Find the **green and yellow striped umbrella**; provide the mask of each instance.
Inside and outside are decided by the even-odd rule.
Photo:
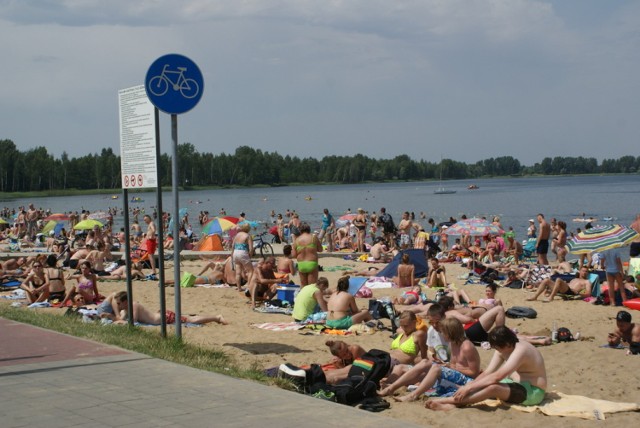
[[[583,231],[568,241],[567,246],[570,253],[575,254],[587,254],[596,251],[603,251],[627,245],[640,236],[636,231],[625,226],[621,225],[607,225],[605,226],[599,226]]]

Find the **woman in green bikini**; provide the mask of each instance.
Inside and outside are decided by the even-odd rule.
[[[318,238],[310,233],[310,227],[308,223],[302,222],[299,227],[300,235],[294,240],[293,245],[292,257],[297,257],[301,288],[309,284],[315,284],[318,277],[318,253],[322,251],[322,244]]]
[[[345,330],[355,324],[368,321],[372,319],[371,315],[366,309],[360,310],[357,305],[354,297],[348,292],[349,288],[349,276],[343,276],[338,281],[336,291],[332,294],[327,303],[327,307],[328,311],[326,325],[331,328]]]

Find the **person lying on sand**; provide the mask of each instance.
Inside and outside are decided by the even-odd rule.
[[[636,323],[632,323],[632,317],[630,313],[626,311],[619,311],[616,316],[616,329],[608,335],[608,342],[610,346],[615,347],[624,342],[629,344],[630,348],[627,354],[640,354],[640,324]]]
[[[161,315],[159,311],[155,312],[152,312],[146,308],[140,303],[133,301],[133,323],[143,323],[153,325],[161,325]],[[181,316],[180,321],[184,323],[204,324],[212,322],[216,322],[220,324],[226,325],[229,323],[220,315],[213,316],[211,315],[188,315],[186,316]],[[176,315],[173,311],[167,310],[165,313],[166,323],[171,324],[175,323],[176,319]],[[128,317],[115,322],[121,324],[125,324]],[[124,304],[126,308],[127,300],[121,301],[119,305],[120,309]]]
[[[539,284],[534,296],[526,299],[528,301],[535,301],[545,291],[549,292],[548,297],[543,301],[547,302],[551,302],[557,293],[573,296],[579,296],[585,298],[591,296],[591,291],[592,285],[589,279],[589,272],[586,266],[582,266],[580,270],[578,276],[567,283],[567,282],[560,278],[558,278],[554,281],[550,278],[545,279]]]

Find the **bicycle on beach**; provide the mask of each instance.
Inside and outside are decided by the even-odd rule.
[[[273,246],[269,243],[264,240],[264,236],[269,233],[266,231],[261,233],[253,238],[253,242],[254,254],[259,251],[260,255],[265,260],[267,257],[274,256]]]

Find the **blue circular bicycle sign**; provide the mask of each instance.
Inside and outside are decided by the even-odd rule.
[[[145,87],[147,95],[152,104],[160,110],[169,114],[179,114],[187,112],[197,105],[203,93],[204,83],[202,75],[197,65],[187,57],[177,54],[167,54],[154,61],[147,71],[145,82]]]

